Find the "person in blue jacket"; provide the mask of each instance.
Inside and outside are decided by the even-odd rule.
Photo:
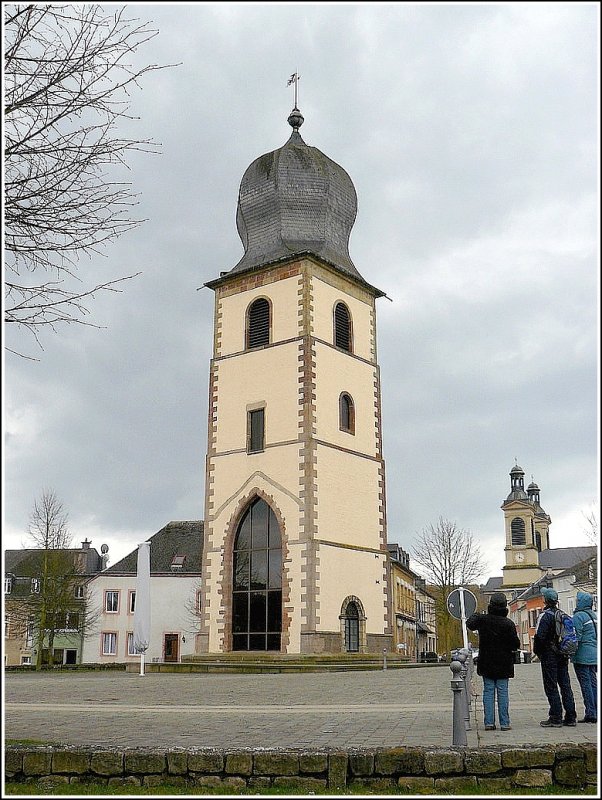
[[[568,657],[559,651],[556,645],[556,633],[555,614],[558,602],[558,594],[554,589],[546,587],[541,590],[545,606],[537,621],[536,629],[533,641],[533,652],[540,660],[544,690],[549,704],[549,711],[548,718],[540,722],[541,727],[548,727],[577,726],[577,717],[573,693],[571,686],[568,665],[569,661]]]
[[[575,673],[580,685],[585,708],[585,717],[577,721],[584,723],[597,723],[597,615],[592,610],[592,595],[583,591],[578,591],[576,597],[576,606],[573,621],[579,644],[575,655],[571,658],[574,667]]]

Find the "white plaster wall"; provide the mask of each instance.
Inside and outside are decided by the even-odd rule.
[[[272,310],[272,343],[299,336],[299,325],[297,313],[300,276],[294,276],[263,286],[227,296],[219,295],[219,309],[221,313],[221,339],[219,355],[227,355],[243,351],[245,347],[246,312],[251,303],[260,296],[271,300]]]
[[[318,553],[319,561],[319,590],[320,602],[318,631],[340,631],[341,605],[347,596],[354,595],[359,598],[366,614],[366,633],[383,634],[386,622],[383,570],[385,555],[320,544]]]
[[[216,448],[218,452],[240,449],[247,450],[247,407],[265,405],[265,445],[297,439],[298,435],[299,382],[298,341],[276,347],[248,352],[235,358],[217,361],[217,394],[218,400]]]
[[[288,509],[288,513],[299,514],[299,506],[297,502],[299,491],[299,443],[284,446],[269,448],[262,452],[253,454],[241,453],[231,453],[213,459],[214,473],[212,502],[214,507],[206,516],[209,521],[213,520],[217,514],[229,517],[236,507],[240,498],[246,496],[255,488],[260,488],[268,494],[278,493],[287,498],[284,502],[284,507]]]
[[[329,343],[333,343],[333,318],[335,306],[339,301],[345,303],[349,309],[352,320],[353,344],[353,352],[364,359],[373,360],[372,317],[373,300],[366,292],[364,299],[360,299],[322,280],[316,274],[312,278],[313,318],[313,334],[318,338]]]
[[[200,586],[200,576],[171,575],[159,576],[151,575],[151,632],[149,648],[144,656],[147,663],[154,659],[163,660],[163,637],[165,633],[179,633],[179,655],[194,655],[194,636],[198,628],[198,622],[188,608],[191,603],[194,607],[196,591]],[[134,614],[129,614],[129,590],[136,590],[136,577],[104,575],[102,573],[88,584],[90,603],[89,607],[96,610],[103,609],[105,591],[120,591],[119,611],[115,613],[100,612],[91,629],[91,635],[85,638],[81,663],[109,663],[140,662],[140,656],[127,656],[127,633],[134,630]],[[102,655],[101,632],[117,632],[117,652],[115,656]],[[186,639],[185,644],[181,641],[183,634]]]
[[[339,446],[374,456],[376,452],[376,432],[375,385],[376,379],[375,368],[371,365],[353,358],[347,354],[318,343],[316,347],[316,387],[315,391],[316,423],[316,437]],[[347,392],[353,399],[355,415],[355,434],[339,430],[339,400],[342,392]]]
[[[317,538],[337,542],[380,549],[381,545],[379,486],[379,462],[359,457],[324,446],[318,446],[316,468],[318,485],[317,524]]]

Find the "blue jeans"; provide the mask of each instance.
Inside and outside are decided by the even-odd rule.
[[[487,726],[495,724],[495,697],[497,693],[497,704],[500,727],[506,727],[510,726],[509,707],[508,678],[491,679],[483,676],[483,692],[484,724]]]
[[[568,668],[568,658],[556,654],[552,652],[548,652],[539,655],[541,666],[544,690],[549,703],[549,719],[556,723],[563,722],[563,706],[564,708],[564,721],[575,721],[577,716]]]
[[[597,720],[597,665],[589,665],[574,663],[575,672],[580,685],[585,707],[585,717],[588,719]]]

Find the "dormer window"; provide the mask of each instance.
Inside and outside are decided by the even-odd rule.
[[[4,593],[9,595],[12,591],[13,580],[12,577],[7,577],[5,578],[4,587]]]
[[[35,594],[39,593],[40,591],[40,580],[37,578],[32,578],[31,581],[31,592]]]
[[[172,560],[171,565],[171,571],[182,571],[186,557],[185,555],[175,555]]]

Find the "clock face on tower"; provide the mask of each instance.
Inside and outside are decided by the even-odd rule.
[[[524,561],[524,554],[521,552],[519,552],[515,554],[515,558],[516,562],[520,563]]]

